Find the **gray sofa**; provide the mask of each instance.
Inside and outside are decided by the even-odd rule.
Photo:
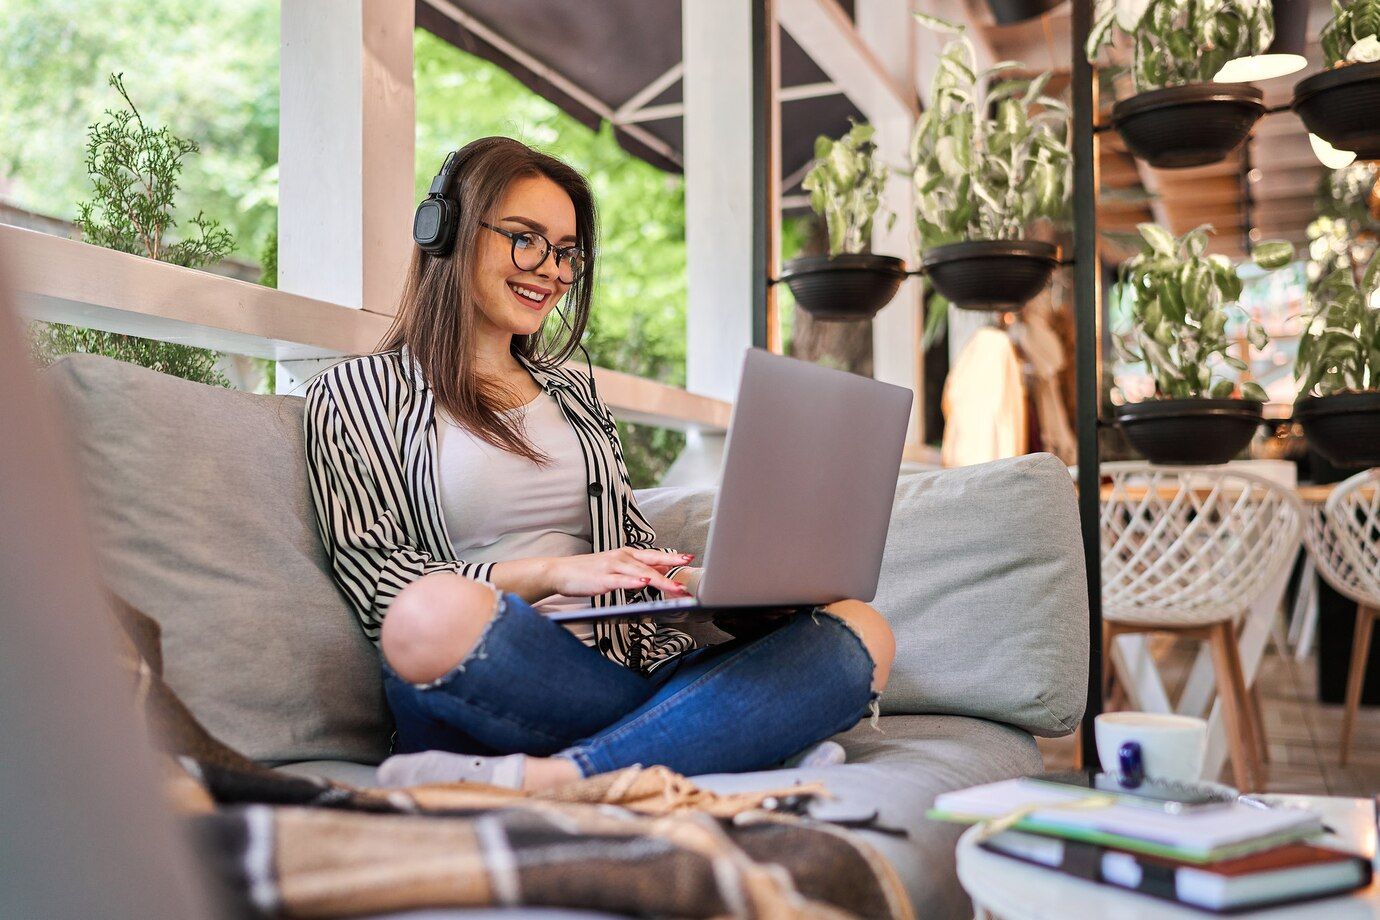
[[[162,624],[166,679],[210,730],[240,751],[285,769],[367,784],[388,747],[391,726],[380,688],[376,655],[333,583],[317,536],[304,473],[301,400],[214,389],[99,357],[77,356],[60,361],[47,375],[66,410],[71,453],[81,471],[102,570],[109,586]],[[696,777],[707,788],[730,790],[818,779],[838,796],[818,809],[820,817],[861,817],[877,811],[882,825],[907,831],[907,836],[860,831],[895,865],[921,917],[969,917],[972,911],[955,877],[953,850],[960,828],[927,820],[924,813],[939,792],[1038,771],[1042,763],[1032,735],[1059,736],[1073,731],[1083,713],[1087,667],[1087,605],[1073,489],[1065,467],[1048,454],[901,477],[875,605],[890,621],[899,641],[897,658],[877,726],[864,722],[840,736],[849,763],[831,768]],[[709,491],[658,489],[640,495],[663,545],[702,553],[713,501]]]

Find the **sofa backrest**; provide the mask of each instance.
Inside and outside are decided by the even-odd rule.
[[[883,714],[962,714],[1008,723],[1038,735],[1055,736],[1071,733],[1081,719],[1086,701],[1088,661],[1088,610],[1085,572],[1074,489],[1067,468],[1050,454],[1035,454],[962,468],[907,474],[899,479],[874,607],[887,618],[897,639],[897,654],[881,704]],[[707,489],[659,489],[640,493],[640,503],[664,546],[698,554],[704,553],[715,492]]]
[[[310,504],[304,454],[301,398],[255,395],[201,385],[102,357],[76,354],[58,362],[46,373],[66,410],[70,448],[84,483],[90,522],[105,584],[162,625],[165,679],[212,734],[249,756],[271,763],[324,758],[376,762],[386,755],[391,724],[383,697],[376,653],[332,581]]]
[[[301,398],[255,395],[204,386],[101,357],[78,355],[61,360],[47,373],[67,410],[72,453],[84,480],[91,525],[108,587],[161,623],[166,680],[214,735],[247,755],[270,762],[333,758],[375,763],[386,754],[391,725],[380,685],[377,654],[334,584],[318,535],[305,476]],[[899,650],[882,706],[884,713],[949,713],[994,719],[1046,736],[1070,732],[1083,713],[1087,666],[1087,603],[1072,484],[1065,467],[1050,455],[1034,455],[967,468],[907,475],[899,483],[875,606],[893,623]],[[702,554],[714,501],[711,490],[655,489],[638,495],[664,546]]]

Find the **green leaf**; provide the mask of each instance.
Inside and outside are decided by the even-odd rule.
[[[1257,383],[1253,381],[1249,381],[1242,384],[1241,388],[1243,397],[1249,400],[1255,400],[1263,403],[1268,401],[1268,395],[1264,389]]]
[[[1273,240],[1260,243],[1255,246],[1251,253],[1252,259],[1257,265],[1266,270],[1276,270],[1284,267],[1292,261],[1294,254],[1294,246],[1287,241]]]
[[[1227,380],[1220,380],[1211,389],[1210,396],[1214,398],[1226,398],[1230,397],[1233,391],[1234,387],[1231,381]]]
[[[1247,330],[1247,339],[1252,348],[1263,349],[1269,343],[1269,338],[1264,328],[1259,322],[1253,320],[1248,323]]]
[[[925,328],[922,343],[922,348],[927,350],[939,339],[943,337],[947,328],[947,318],[950,305],[948,300],[935,292],[928,300],[925,307]]]
[[[933,31],[945,34],[962,34],[965,30],[965,26],[936,16],[918,11],[913,11],[914,18],[923,25]]]
[[[1176,247],[1174,238],[1167,230],[1153,223],[1138,223],[1137,229],[1146,243],[1154,253],[1167,257],[1172,258],[1176,255]]]

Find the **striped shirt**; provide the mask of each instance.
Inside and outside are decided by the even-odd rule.
[[[432,572],[451,572],[487,582],[496,563],[468,563],[455,557],[439,500],[437,428],[433,396],[416,362],[404,350],[358,357],[338,364],[320,374],[308,388],[304,423],[308,472],[318,525],[337,583],[356,612],[367,637],[376,642],[389,605],[408,584]],[[544,369],[522,361],[540,387],[553,398],[576,433],[585,466],[593,553],[625,547],[654,548],[655,533],[635,502],[613,416],[598,397],[589,375],[570,368]],[[644,621],[597,622],[587,642],[610,660],[644,671],[694,646],[686,633]],[[592,598],[592,606],[601,607],[660,597],[654,588],[634,592],[618,590]]]

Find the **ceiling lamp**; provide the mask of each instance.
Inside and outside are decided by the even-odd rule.
[[[1318,135],[1309,133],[1309,140],[1316,157],[1324,166],[1330,169],[1339,169],[1348,166],[1357,158],[1357,154],[1351,151],[1339,150]]]
[[[1226,63],[1214,78],[1214,82],[1255,82],[1282,76],[1302,70],[1307,64],[1305,56],[1310,0],[1271,0],[1275,27],[1274,40],[1262,54],[1234,59]]]

